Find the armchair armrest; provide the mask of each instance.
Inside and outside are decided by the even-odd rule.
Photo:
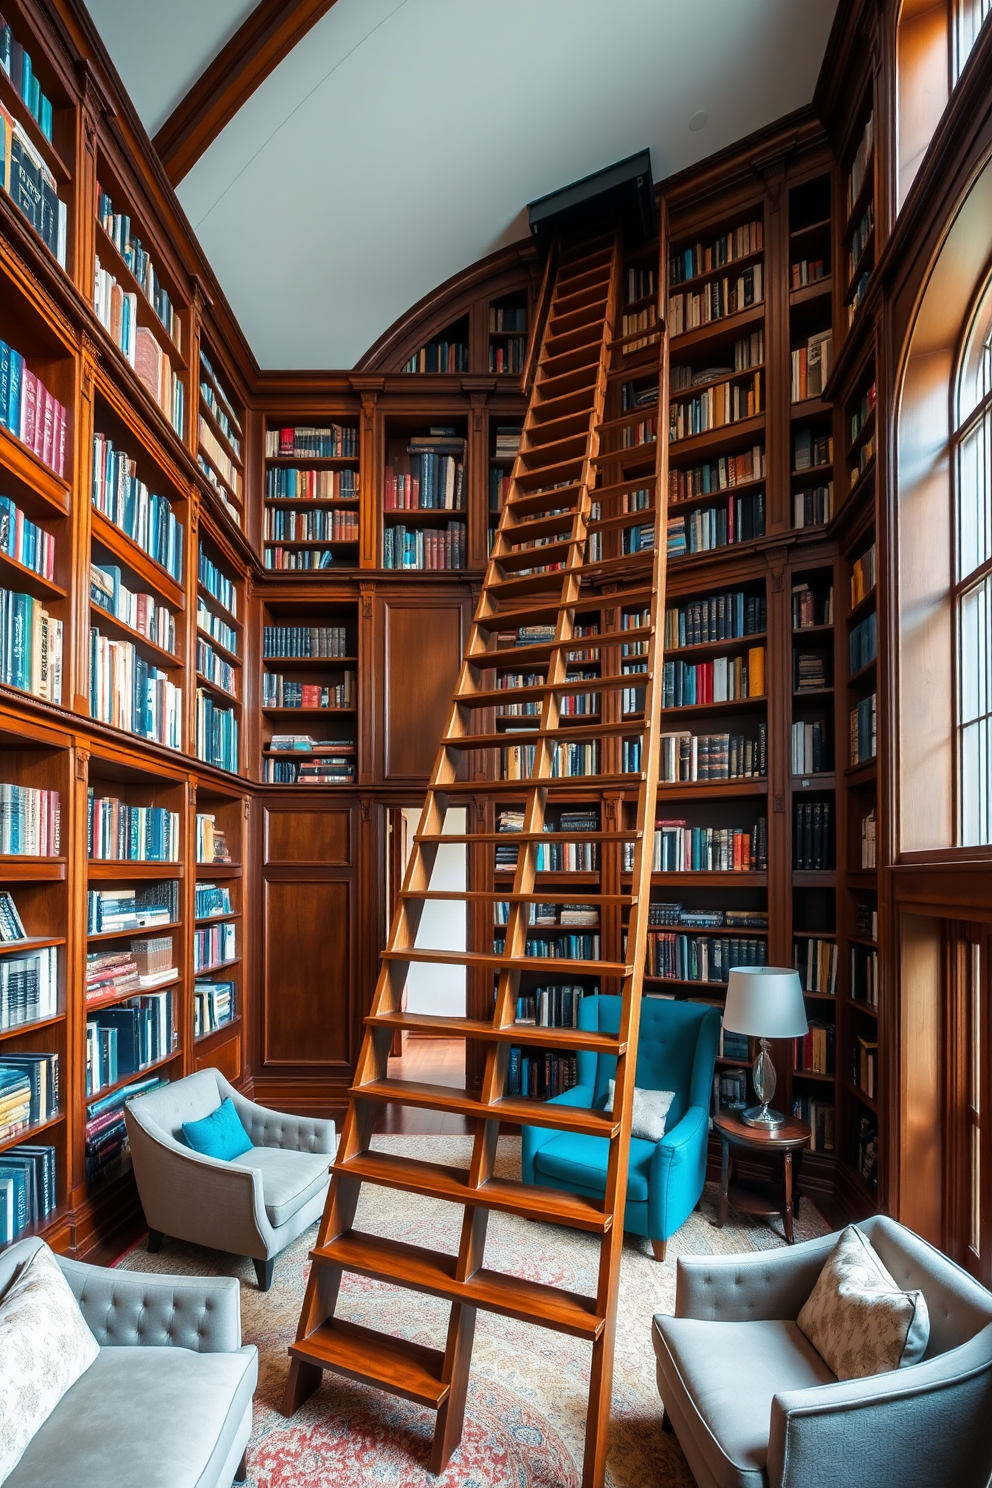
[[[521,1167],[523,1181],[540,1186],[535,1175],[534,1163],[537,1153],[560,1133],[553,1128],[546,1127],[522,1126]],[[549,1103],[587,1108],[592,1108],[594,1091],[592,1086],[578,1085],[550,1099]]]
[[[333,1155],[336,1149],[336,1132],[333,1120],[293,1115],[273,1111],[248,1100],[232,1087],[228,1087],[228,1093],[253,1145],[309,1153]]]
[[[70,1286],[91,1331],[101,1346],[177,1346],[201,1353],[238,1351],[241,1347],[240,1290],[236,1278],[204,1278],[141,1273],[92,1266],[58,1256],[57,1261]]]
[[[992,1439],[986,1427],[992,1405],[992,1324],[963,1345],[929,1361],[876,1376],[781,1393],[772,1399],[767,1469],[770,1488],[806,1488],[814,1481],[818,1488],[886,1488],[897,1480],[902,1488],[987,1488],[992,1468]]]
[[[704,1106],[690,1106],[679,1122],[671,1130],[666,1132],[657,1144],[652,1162],[652,1179],[657,1169],[678,1161],[697,1148],[701,1137],[706,1140],[708,1113]]]
[[[828,1256],[836,1243],[837,1235],[832,1234],[786,1248],[731,1256],[679,1257],[675,1316],[717,1321],[794,1320],[809,1296]]]

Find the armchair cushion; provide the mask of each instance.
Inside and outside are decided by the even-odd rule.
[[[535,1156],[535,1169],[539,1181],[551,1179],[553,1183],[605,1195],[609,1144],[604,1138],[581,1134],[561,1133],[539,1148]],[[630,1145],[627,1196],[631,1202],[647,1202],[651,1163],[655,1148],[655,1143],[632,1137]]]
[[[840,1380],[863,1378],[921,1361],[926,1350],[930,1335],[929,1312],[922,1290],[901,1291],[874,1251],[868,1239],[854,1226],[848,1226],[841,1234],[797,1320],[797,1324]]]
[[[251,1150],[253,1144],[239,1118],[231,1098],[226,1098],[216,1110],[200,1120],[182,1123],[182,1130],[188,1144],[195,1152],[220,1160],[230,1161]]]
[[[657,1315],[651,1332],[657,1360],[659,1390],[679,1429],[679,1438],[699,1483],[715,1483],[721,1488],[767,1488],[765,1473],[772,1399],[784,1386],[801,1389],[835,1382],[835,1377],[793,1321],[714,1322]]]
[[[255,1170],[260,1176],[266,1215],[273,1228],[281,1226],[327,1186],[330,1160],[327,1154],[301,1152],[270,1147],[253,1147],[249,1145],[246,1151],[231,1161],[231,1166]]]
[[[650,1089],[634,1086],[631,1130],[632,1136],[650,1142],[658,1142],[664,1135],[668,1112],[675,1098],[674,1091]],[[608,1094],[605,1110],[612,1113],[614,1099],[615,1081],[611,1079],[608,1086]]]

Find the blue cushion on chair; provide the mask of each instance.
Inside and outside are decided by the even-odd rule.
[[[610,1144],[603,1138],[581,1134],[563,1133],[556,1136],[539,1150],[535,1159],[535,1167],[539,1176],[557,1183],[605,1193]],[[647,1202],[650,1166],[657,1144],[632,1137],[630,1144],[627,1196],[631,1202]]]
[[[228,1097],[214,1112],[201,1120],[183,1123],[183,1132],[190,1147],[198,1153],[228,1162],[252,1150],[252,1144],[238,1116],[232,1100]]]

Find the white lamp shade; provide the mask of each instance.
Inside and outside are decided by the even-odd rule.
[[[730,969],[723,1022],[728,1031],[769,1039],[799,1037],[806,1034],[808,1027],[800,977],[795,969],[763,966]]]

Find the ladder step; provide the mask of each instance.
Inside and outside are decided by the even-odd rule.
[[[518,458],[527,473],[531,475],[559,465],[568,460],[581,461],[585,459],[588,441],[588,430],[579,431],[561,435],[535,447],[521,450]]]
[[[613,788],[635,790],[644,779],[644,771],[632,771],[612,775],[601,773],[587,776],[537,777],[480,781],[455,781],[433,785],[433,790],[438,794],[449,795],[522,796],[529,790],[540,789],[553,795],[574,794],[586,788],[599,791]],[[595,839],[577,834],[566,834],[561,840],[604,840],[602,836]],[[456,842],[458,838],[445,836],[437,840],[444,842]],[[535,840],[554,841],[550,833]],[[467,840],[478,841],[485,840],[477,834]],[[540,961],[540,965],[547,967],[547,961]],[[624,840],[629,840],[633,834],[628,834]],[[569,963],[574,969],[575,963]]]
[[[566,681],[550,684],[546,682],[518,687],[486,690],[456,695],[455,700],[460,707],[480,710],[505,704],[539,701],[550,695],[564,695],[588,693],[615,693],[628,689],[631,685],[631,678],[639,674],[606,674],[600,677]],[[501,666],[514,666],[512,655]]]
[[[560,414],[537,425],[526,428],[524,434],[526,445],[525,454],[568,435],[579,435],[584,439],[588,436],[590,419],[592,411],[591,405],[589,409],[580,409]]]
[[[614,722],[584,722],[582,715],[569,715],[559,728],[541,729],[541,715],[532,715],[532,726],[528,726],[528,718],[510,715],[507,720],[513,727],[493,733],[468,734],[444,739],[443,748],[466,753],[479,750],[534,744],[543,739],[556,743],[569,743],[625,736],[630,737],[644,732],[643,714],[639,713],[629,719],[623,718]],[[504,701],[512,701],[514,693],[525,689],[505,689],[502,695]],[[573,690],[584,685],[580,682],[569,684]],[[594,678],[586,686],[592,688]],[[629,676],[625,681],[630,685]]]
[[[557,378],[565,374],[587,366],[595,356],[597,368],[599,364],[598,355],[599,341],[580,345],[568,350],[562,350],[541,362],[541,369],[545,375],[546,379]]]
[[[314,1263],[336,1265],[351,1273],[410,1288],[591,1341],[599,1337],[606,1320],[596,1315],[596,1299],[484,1268],[477,1270],[467,1281],[456,1280],[457,1257],[359,1231],[351,1231],[310,1252]]]
[[[612,1226],[612,1217],[605,1212],[603,1202],[562,1191],[525,1184],[517,1180],[493,1178],[477,1188],[470,1186],[468,1169],[426,1162],[377,1151],[369,1151],[332,1165],[332,1170],[344,1177],[357,1179],[431,1198],[518,1214],[528,1218],[562,1224],[600,1234],[606,1233]]]
[[[607,1035],[575,1028],[555,1028],[536,1025],[511,1025],[498,1029],[485,1020],[416,1013],[404,1010],[394,1013],[368,1014],[365,1019],[366,1026],[421,1032],[436,1037],[469,1038],[485,1041],[520,1043],[525,1038],[528,1045],[551,1049],[578,1050],[616,1056],[626,1051],[626,1042]]]
[[[607,275],[602,274],[583,287],[575,288],[554,297],[553,312],[556,317],[570,312],[598,300],[604,300],[608,290],[609,280]]]
[[[514,957],[496,952],[470,951],[457,951],[418,947],[384,949],[380,954],[382,960],[400,963],[490,967],[506,969],[547,971],[553,959],[554,965],[562,967],[565,974],[582,973],[607,976],[623,976],[631,973],[632,967],[626,963],[574,958]],[[446,836],[445,841],[455,840]]]
[[[491,1103],[484,1103],[473,1093],[461,1088],[422,1082],[386,1078],[353,1086],[349,1091],[349,1097],[456,1114],[471,1120],[492,1120],[531,1125],[612,1139],[619,1134],[619,1120],[602,1110],[551,1103],[541,1100],[507,1096]]]
[[[572,303],[559,302],[553,309],[547,328],[547,344],[553,343],[561,336],[596,325],[601,326],[605,317],[607,296],[607,288],[604,284],[598,293],[581,303]],[[569,296],[569,302],[577,300],[579,296]]]
[[[503,832],[460,834],[415,834],[415,843],[430,845],[480,843],[506,844],[509,837],[516,843],[529,843],[588,842],[594,843],[627,842],[640,840],[644,834],[638,829],[632,827],[629,831],[611,832],[584,831],[568,832]],[[525,794],[526,783],[513,782],[518,788],[518,794]]]
[[[513,646],[498,650],[472,653],[467,658],[472,666],[485,670],[517,669],[526,664],[547,661],[559,650],[573,651],[594,650],[615,643],[648,640],[653,633],[653,626],[643,626],[625,631],[607,631],[584,637],[531,643],[525,646]],[[501,624],[492,626],[493,630],[510,629],[508,621],[512,618],[509,614],[497,617]],[[627,595],[621,595],[616,598],[628,607]]]
[[[577,510],[574,506],[562,511],[542,513],[532,517],[525,515],[518,517],[515,504],[498,535],[501,540],[527,542],[545,536],[557,536],[563,540],[571,535]]]
[[[594,400],[599,380],[601,365],[599,357],[593,357],[576,367],[554,373],[546,373],[543,378],[539,369],[535,383],[533,413],[536,420],[544,411],[567,397],[583,396]]]
[[[289,1346],[289,1353],[302,1362],[332,1371],[359,1382],[377,1387],[414,1402],[438,1409],[449,1395],[449,1384],[442,1378],[444,1352],[335,1318],[323,1322],[306,1337]]]

